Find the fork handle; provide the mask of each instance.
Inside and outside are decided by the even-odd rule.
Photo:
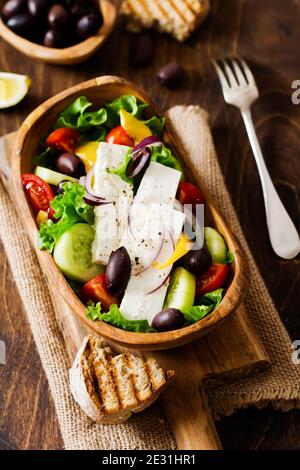
[[[300,251],[300,238],[295,226],[281,201],[272,181],[264,160],[260,145],[256,134],[250,109],[242,110],[242,115],[257,165],[261,181],[263,192],[267,223],[271,244],[273,249],[278,256],[284,259],[292,259],[298,255]]]

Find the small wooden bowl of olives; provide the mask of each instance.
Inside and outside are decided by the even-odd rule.
[[[85,61],[99,49],[112,31],[116,18],[116,8],[107,0],[0,0],[0,36],[11,45],[24,54],[34,59],[49,63],[70,65]]]

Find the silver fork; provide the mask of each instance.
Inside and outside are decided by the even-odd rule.
[[[265,206],[267,223],[271,244],[276,254],[283,259],[291,259],[297,256],[300,251],[300,238],[295,226],[281,201],[272,181],[264,160],[261,149],[254,126],[251,111],[251,106],[259,95],[258,89],[252,73],[244,60],[240,59],[225,59],[217,61],[213,59],[213,63],[220,80],[225,101],[229,104],[235,106],[240,109],[246,128],[259,173],[262,186]]]

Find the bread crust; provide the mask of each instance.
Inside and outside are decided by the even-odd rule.
[[[137,33],[144,29],[155,28],[161,32],[170,34],[176,39],[181,42],[186,40],[195,29],[205,20],[209,13],[210,9],[210,0],[124,0],[121,7],[121,13],[125,16],[127,23],[127,30]]]
[[[104,424],[116,424],[126,421],[131,415],[142,411],[153,403],[165,388],[174,375],[172,370],[165,371],[160,368],[154,359],[150,358],[145,360],[128,353],[114,356],[111,349],[104,346],[100,339],[88,334],[84,339],[76,355],[73,365],[69,371],[70,389],[75,400],[88,417],[96,422]],[[115,405],[117,399],[118,406]]]

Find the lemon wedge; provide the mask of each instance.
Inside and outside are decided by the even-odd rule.
[[[11,107],[19,103],[24,98],[27,93],[30,86],[31,82],[28,76],[16,74],[12,73],[0,72],[0,109],[3,109]]]

